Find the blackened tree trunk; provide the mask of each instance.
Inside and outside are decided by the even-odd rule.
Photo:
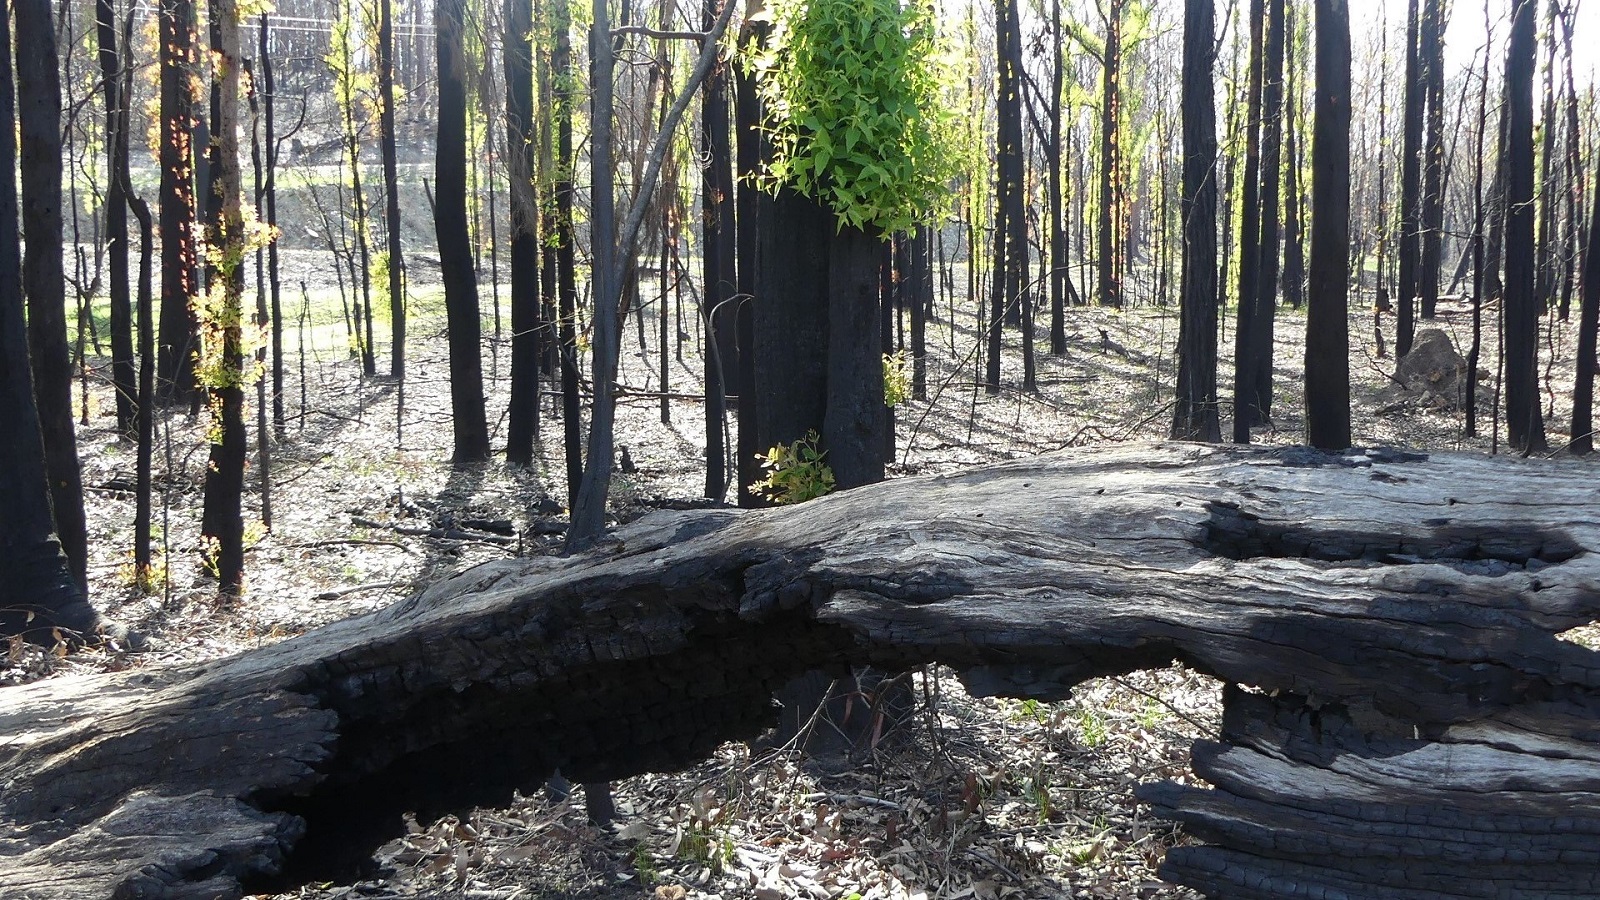
[[[235,0],[213,0],[211,19],[213,75],[217,88],[213,133],[216,151],[212,168],[221,215],[211,225],[209,239],[216,262],[221,302],[214,301],[203,327],[201,354],[214,421],[205,484],[202,530],[208,558],[216,570],[221,594],[238,598],[243,584],[243,522],[241,506],[248,441],[243,418],[245,358],[242,339],[245,239],[238,146],[240,67],[239,24]]]
[[[1349,138],[1351,113],[1349,16],[1346,0],[1316,0],[1315,44],[1316,86],[1312,172],[1313,209],[1305,366],[1307,439],[1316,448],[1341,451],[1351,445],[1348,327],[1349,178],[1350,168]]]
[[[932,228],[925,224],[916,226],[910,252],[912,280],[910,298],[911,360],[911,399],[925,401],[927,396],[926,324],[933,297]]]
[[[1596,369],[1597,333],[1600,329],[1600,203],[1594,203],[1592,208],[1588,243],[1584,264],[1574,387],[1570,451],[1575,454],[1587,454],[1593,451],[1593,394]]]
[[[1117,127],[1119,115],[1121,19],[1126,0],[1110,0],[1106,16],[1106,31],[1102,59],[1102,108],[1099,185],[1098,286],[1097,294],[1100,305],[1118,307],[1122,305],[1121,286],[1117,274],[1114,248],[1118,245],[1114,225],[1116,218],[1113,214],[1118,201],[1116,188],[1120,156],[1117,138]]]
[[[1302,216],[1304,187],[1301,176],[1303,159],[1304,119],[1301,115],[1304,78],[1301,70],[1305,63],[1304,57],[1296,58],[1300,46],[1298,21],[1294,4],[1290,3],[1285,7],[1285,110],[1282,117],[1284,141],[1283,263],[1280,281],[1283,303],[1297,310],[1303,305],[1306,273],[1304,247],[1305,228]]]
[[[883,480],[886,426],[879,322],[878,272],[884,237],[847,225],[841,229],[829,222],[835,229],[828,256],[828,306],[826,398],[822,437],[839,490]]]
[[[6,440],[0,440],[0,529],[0,634],[23,633],[37,642],[53,644],[52,627],[91,633],[99,621],[56,537],[41,425],[29,363],[29,333],[21,275],[23,264],[19,251],[16,167],[16,113],[13,89],[10,18],[0,11],[0,426],[6,429]],[[18,26],[24,38],[34,36]],[[58,303],[57,312],[64,317],[64,307]]]
[[[534,184],[533,160],[535,135],[533,100],[533,18],[531,0],[506,0],[502,63],[506,80],[507,170],[509,184],[511,228],[511,376],[507,431],[507,462],[526,467],[533,463],[533,443],[538,434],[540,405],[539,338],[539,207]]]
[[[1068,238],[1065,228],[1063,192],[1063,116],[1062,101],[1067,55],[1061,16],[1061,0],[1051,0],[1051,38],[1054,43],[1051,89],[1049,105],[1050,135],[1045,154],[1049,169],[1046,175],[1050,223],[1050,240],[1047,252],[1049,260],[1050,320],[1050,353],[1060,356],[1066,352],[1065,309],[1065,294],[1070,275],[1067,262]],[[916,399],[924,399],[919,393]]]
[[[1541,306],[1549,306],[1554,298],[1556,272],[1558,268],[1557,222],[1560,190],[1557,184],[1559,176],[1556,166],[1558,134],[1556,114],[1556,21],[1560,0],[1546,4],[1547,13],[1543,35],[1544,51],[1541,55],[1544,61],[1542,110],[1538,120],[1536,155],[1539,170],[1536,179],[1537,199],[1536,238],[1536,299]]]
[[[265,168],[263,190],[265,205],[265,221],[271,227],[276,227],[277,219],[276,174],[279,147],[276,134],[274,71],[269,50],[270,20],[265,12],[260,19],[259,42],[259,66],[262,77],[263,140],[265,145]],[[284,364],[279,243],[276,239],[266,246],[271,327],[270,348],[272,421],[276,437],[283,438],[286,433],[286,416],[284,404]],[[403,407],[403,383],[400,400]]]
[[[705,167],[701,180],[702,186],[703,270],[702,321],[705,328],[704,355],[706,466],[705,496],[720,500],[726,493],[728,477],[726,462],[726,422],[727,400],[738,363],[735,307],[737,290],[735,262],[736,244],[735,202],[730,125],[729,83],[726,63],[719,59],[703,84],[700,144]],[[704,25],[708,30],[714,25],[721,3],[733,0],[706,0],[703,4]]]
[[[434,215],[445,294],[449,346],[452,418],[454,429],[453,465],[460,468],[488,458],[490,452],[483,391],[480,349],[481,322],[468,226],[466,156],[467,150],[465,72],[463,40],[464,0],[440,0],[435,9],[439,90],[435,209]]]
[[[1221,439],[1216,389],[1218,296],[1216,212],[1218,193],[1216,179],[1217,150],[1213,88],[1215,32],[1214,0],[1186,0],[1185,8],[1182,104],[1183,154],[1182,216],[1184,248],[1176,406],[1171,434],[1174,439],[1217,442]]]
[[[1485,217],[1484,180],[1485,133],[1487,125],[1491,52],[1486,46],[1479,81],[1479,98],[1475,127],[1475,140],[1473,154],[1473,206],[1472,257],[1474,271],[1472,301],[1472,324],[1470,344],[1466,359],[1468,376],[1465,383],[1464,410],[1464,434],[1469,437],[1477,436],[1477,374],[1482,348],[1482,315],[1488,276],[1485,257]],[[1490,12],[1486,2],[1484,9],[1486,32],[1489,22]]]
[[[569,0],[553,0],[552,25],[555,34],[551,65],[555,89],[556,158],[554,162],[555,225],[559,358],[562,401],[563,436],[569,508],[576,503],[583,473],[580,382],[576,328],[577,302],[575,244],[573,231],[574,185],[573,109],[579,98],[573,68],[571,45],[571,16]]]
[[[1507,174],[1506,156],[1508,145],[1509,107],[1503,102],[1498,104],[1500,109],[1499,123],[1496,131],[1495,170],[1489,186],[1488,207],[1488,236],[1486,246],[1485,274],[1489,281],[1487,296],[1493,298],[1502,298],[1504,293],[1504,283],[1502,277],[1505,245]]]
[[[1560,22],[1564,44],[1566,134],[1564,176],[1567,183],[1564,191],[1566,224],[1562,238],[1562,265],[1559,316],[1563,322],[1568,319],[1575,282],[1575,269],[1581,243],[1582,218],[1581,213],[1586,187],[1584,182],[1577,91],[1573,68],[1572,18],[1576,8],[1563,8],[1556,2],[1555,13]]]
[[[616,47],[610,37],[608,0],[593,0],[589,38],[591,135],[590,139],[591,323],[591,380],[593,397],[584,476],[576,501],[571,505],[566,547],[569,552],[591,545],[603,531],[612,460],[613,397],[612,393],[619,342],[619,303],[622,291],[622,272],[617,259],[617,229],[615,215],[614,131],[613,127]]]
[[[398,187],[394,82],[394,44],[391,0],[378,0],[377,72],[380,142],[385,194],[385,221],[388,261],[388,287],[391,322],[391,377],[397,381],[398,405],[397,417],[403,415],[404,395],[406,323],[406,270],[401,239],[401,216]],[[531,19],[528,26],[527,40],[531,40]]]
[[[158,371],[163,399],[173,403],[187,403],[195,393],[194,354],[197,337],[197,322],[193,305],[198,293],[197,251],[193,238],[196,215],[196,199],[194,194],[192,138],[194,126],[192,79],[195,73],[194,10],[191,0],[161,0],[159,16],[159,49],[161,138],[158,160],[160,168],[161,306]]]
[[[87,539],[80,474],[72,416],[71,388],[72,366],[66,331],[63,261],[61,191],[63,168],[59,67],[49,0],[14,0],[17,84],[23,86],[18,103],[23,241],[22,284],[28,307],[27,333],[34,387],[57,535],[80,588],[86,585]]]
[[[1443,0],[1424,0],[1420,53],[1425,67],[1426,107],[1422,191],[1420,215],[1420,253],[1417,273],[1420,318],[1434,319],[1437,307],[1442,251],[1445,174],[1443,123],[1444,77],[1443,37],[1444,33]]]
[[[988,341],[987,392],[992,395],[999,393],[1003,328],[1006,321],[1016,319],[1027,256],[1023,215],[1022,176],[1023,157],[1021,119],[1022,114],[1020,30],[1016,0],[995,0],[997,95],[996,178],[993,257]]]
[[[350,226],[355,242],[355,257],[351,262],[353,287],[358,283],[360,291],[356,307],[355,333],[363,374],[370,376],[375,374],[375,355],[372,320],[371,251],[367,201],[363,184],[360,154],[360,133],[357,118],[358,97],[355,92],[356,60],[350,32],[347,28],[341,34],[343,45],[337,49],[340,71],[337,78],[340,94],[338,98],[346,155],[350,170]],[[213,105],[219,101],[213,87]]]
[[[760,194],[756,282],[753,323],[756,366],[754,399],[757,407],[758,445],[763,449],[800,440],[813,430],[820,436],[828,401],[828,358],[830,343],[829,280],[820,276],[830,270],[830,236],[836,227],[832,214],[819,204],[785,187],[773,194]],[[875,326],[868,331],[876,339]]]
[[[139,377],[136,430],[137,440],[135,475],[135,510],[133,556],[136,575],[143,576],[152,571],[152,461],[154,446],[154,410],[155,352],[153,286],[154,224],[148,205],[142,198],[131,196],[130,207],[140,226],[140,257],[138,277],[138,335]],[[124,36],[132,36],[129,28]]]
[[[1533,204],[1534,172],[1532,96],[1535,49],[1535,0],[1514,0],[1506,73],[1506,107],[1509,114],[1506,161],[1506,225],[1504,314],[1506,409],[1508,437],[1511,446],[1528,454],[1546,451],[1547,447],[1537,389],[1537,329],[1539,309],[1535,288],[1534,208]]]
[[[109,179],[105,189],[106,247],[112,358],[112,382],[115,395],[118,429],[126,437],[134,437],[137,393],[131,300],[129,286],[129,243],[127,218],[128,168],[128,117],[122,92],[121,55],[118,48],[116,15],[112,0],[96,0],[97,47],[105,109],[105,134]]]
[[[1408,13],[1402,149],[1402,179],[1400,200],[1401,220],[1398,251],[1399,276],[1395,353],[1397,359],[1410,351],[1414,337],[1419,260],[1419,234],[1421,226],[1421,165],[1424,100],[1426,91],[1421,62],[1419,0],[1408,0]]]
[[[1235,334],[1233,440],[1238,443],[1248,443],[1257,412],[1252,400],[1257,358],[1254,352],[1255,300],[1259,285],[1260,149],[1262,78],[1264,63],[1264,44],[1265,0],[1249,0],[1250,57],[1245,119],[1245,153],[1238,243],[1239,249],[1239,285]]]
[[[1280,184],[1282,179],[1283,85],[1285,35],[1284,0],[1268,0],[1267,39],[1262,87],[1261,181],[1258,261],[1259,269],[1257,290],[1253,299],[1250,353],[1253,357],[1253,391],[1246,399],[1254,421],[1260,423],[1270,419],[1273,390],[1274,333],[1279,265]]]
[[[754,73],[743,66],[735,66],[736,200],[736,275],[739,294],[737,328],[741,393],[737,416],[737,503],[741,506],[755,505],[757,499],[751,489],[760,476],[758,456],[762,449],[756,392],[756,358],[755,297],[758,271],[760,190],[755,181],[762,157],[761,106]],[[761,44],[764,40],[766,25],[746,20],[740,39],[741,45]],[[663,366],[666,354],[663,342]]]

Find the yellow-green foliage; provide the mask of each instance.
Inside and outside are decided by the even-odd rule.
[[[770,111],[774,158],[766,177],[769,190],[787,185],[829,207],[843,225],[894,233],[938,216],[960,167],[957,128],[943,93],[949,67],[939,44],[932,0],[813,0],[776,0],[771,7],[775,27],[767,50],[757,62],[763,95]]]
[[[904,350],[883,354],[883,371],[885,404],[892,409],[911,398],[911,382],[908,359]]]
[[[819,437],[813,429],[804,438],[787,445],[777,444],[760,457],[767,476],[750,487],[753,493],[779,505],[800,503],[830,493],[835,487],[834,471],[822,460],[827,453],[818,448]]]

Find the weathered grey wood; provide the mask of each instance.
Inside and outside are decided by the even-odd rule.
[[[1151,801],[1211,843],[1173,851],[1165,872],[1220,897],[1596,896],[1594,841],[1600,820],[1600,655],[1554,636],[1600,615],[1596,470],[1585,464],[1383,452],[1342,455],[1162,443],[1055,455],[952,476],[896,480],[783,510],[660,513],[618,531],[606,545],[579,559],[510,560],[473,568],[391,608],[224,661],[161,671],[53,681],[0,693],[0,897],[226,896],[287,860],[303,877],[336,848],[366,849],[409,808],[425,813],[500,799],[559,768],[572,779],[596,780],[691,764],[724,740],[751,737],[774,719],[770,692],[800,671],[863,664],[894,670],[939,660],[954,667],[975,691],[1051,699],[1088,677],[1181,661],[1254,692],[1230,691],[1220,741],[1197,746],[1196,767],[1218,790],[1149,787]]]

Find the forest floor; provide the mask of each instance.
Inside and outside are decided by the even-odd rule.
[[[359,882],[308,886],[284,897],[332,898],[758,898],[1191,898],[1154,875],[1165,848],[1185,839],[1134,801],[1133,787],[1153,779],[1189,780],[1188,746],[1218,729],[1218,684],[1194,672],[1175,667],[1085,684],[1071,700],[1047,704],[970,698],[946,671],[919,672],[913,684],[924,705],[911,720],[846,765],[816,765],[795,753],[728,746],[689,772],[638,777],[616,785],[621,820],[605,830],[587,824],[580,801],[528,796],[511,807],[420,823],[379,851],[373,877]],[[103,610],[152,636],[156,649],[133,659],[86,652],[66,659],[19,650],[0,670],[0,685],[60,672],[174,664],[236,653],[387,605],[451,571],[494,558],[554,552],[561,542],[564,494],[559,422],[552,398],[546,398],[540,464],[525,470],[497,462],[465,472],[450,469],[450,414],[442,310],[426,266],[414,264],[409,368],[397,435],[397,384],[364,376],[349,352],[332,273],[318,268],[321,254],[288,252],[286,434],[271,451],[270,527],[263,525],[258,464],[251,459],[246,594],[222,605],[197,553],[206,422],[174,414],[157,437],[158,567],[141,578],[130,567],[134,450],[116,435],[110,391],[91,378],[79,434],[90,523],[92,594]],[[1006,389],[992,397],[976,385],[973,310],[930,327],[928,397],[899,407],[895,476],[941,472],[1076,446],[1164,438],[1170,422],[1178,325],[1175,307],[1089,308],[1070,309],[1066,355],[1039,354],[1038,393],[1023,392],[1016,334],[1007,332]],[[616,477],[613,512],[622,519],[703,497],[705,421],[698,401],[668,399],[669,425],[661,422],[660,381],[629,322],[617,432],[636,470]],[[1491,438],[1466,438],[1461,415],[1436,396],[1401,389],[1373,345],[1370,307],[1351,317],[1354,443],[1487,452]],[[1304,313],[1277,311],[1274,426],[1256,430],[1257,442],[1303,441],[1300,363],[1305,337]],[[1561,447],[1569,409],[1575,323],[1545,321],[1542,372],[1552,446]],[[488,340],[484,361],[492,430],[503,448],[509,345]],[[675,397],[701,389],[698,329],[687,311],[667,387]],[[1447,302],[1437,323],[1464,352],[1470,338],[1470,311]],[[1221,395],[1228,406],[1233,326],[1222,340]],[[1484,396],[1494,391],[1494,335],[1486,336]],[[378,321],[378,371],[387,369],[387,321]],[[507,337],[509,322],[485,316],[485,334]],[[651,309],[643,347],[657,347]],[[1575,636],[1600,647],[1595,628]]]

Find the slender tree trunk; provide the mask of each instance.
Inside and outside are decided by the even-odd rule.
[[[1350,135],[1350,44],[1347,0],[1316,0],[1315,44],[1316,90],[1312,171],[1313,210],[1305,367],[1307,436],[1310,445],[1324,450],[1343,450],[1351,445],[1348,325],[1348,282]]]
[[[1593,398],[1596,369],[1597,333],[1600,329],[1600,202],[1592,205],[1588,245],[1585,256],[1573,400],[1571,450],[1575,454],[1587,454],[1593,451]]]
[[[256,413],[257,481],[260,493],[261,522],[264,529],[271,532],[273,519],[272,498],[271,438],[268,423],[267,380],[258,376],[255,380],[257,406]],[[250,59],[243,59],[243,66],[250,119],[250,152],[253,174],[253,204],[256,209],[261,208],[264,198],[264,166],[260,130],[259,82]],[[253,249],[256,279],[256,297],[254,325],[258,333],[265,333],[270,326],[270,314],[266,290],[265,247],[258,245]],[[263,344],[255,348],[253,364],[258,372],[265,366],[267,347]]]
[[[136,400],[137,390],[129,281],[129,237],[127,219],[127,197],[130,181],[128,155],[128,117],[122,92],[122,58],[118,48],[116,14],[112,0],[96,0],[98,54],[105,105],[105,133],[109,178],[105,193],[106,243],[112,358],[112,381],[116,402],[118,430],[127,438],[135,437]]]
[[[1600,202],[1592,205],[1588,244],[1585,256],[1574,388],[1570,451],[1575,454],[1588,454],[1594,450],[1593,401],[1596,370],[1597,334],[1600,330]]]
[[[1102,108],[1100,162],[1100,199],[1098,249],[1099,285],[1097,292],[1101,306],[1121,307],[1122,301],[1121,285],[1118,278],[1114,247],[1118,246],[1115,233],[1113,212],[1117,202],[1117,185],[1120,154],[1117,139],[1117,129],[1119,116],[1121,19],[1126,0],[1109,0],[1102,63]]]
[[[1216,214],[1217,200],[1216,168],[1217,152],[1213,82],[1215,34],[1214,0],[1186,0],[1182,92],[1183,164],[1182,207],[1184,248],[1176,406],[1171,434],[1174,439],[1217,442],[1221,437],[1216,385],[1217,351],[1218,284]]]
[[[1264,48],[1265,0],[1249,0],[1250,56],[1245,119],[1246,144],[1238,236],[1239,256],[1239,285],[1235,336],[1233,441],[1248,444],[1257,411],[1253,396],[1258,362],[1253,335],[1256,319],[1254,311],[1259,284],[1259,239],[1262,105],[1262,79],[1264,68]]]
[[[388,289],[391,320],[391,377],[397,381],[397,440],[404,409],[405,348],[406,338],[406,269],[401,238],[402,222],[398,189],[394,69],[394,42],[392,16],[392,0],[378,0],[377,72],[380,141],[385,195],[385,224],[388,260]]]
[[[1305,61],[1296,58],[1299,29],[1295,6],[1291,2],[1285,9],[1285,44],[1286,100],[1283,118],[1285,187],[1283,251],[1284,257],[1281,280],[1283,303],[1298,310],[1303,304],[1306,274],[1304,248],[1304,232],[1301,214],[1304,188],[1301,183],[1303,130],[1304,119],[1301,115],[1303,91],[1302,69]]]
[[[1581,209],[1586,189],[1581,154],[1581,137],[1579,129],[1579,103],[1573,69],[1573,57],[1571,10],[1558,7],[1555,11],[1560,23],[1564,43],[1566,132],[1564,177],[1567,183],[1564,191],[1566,227],[1563,232],[1562,247],[1563,265],[1559,311],[1561,321],[1567,321],[1575,283],[1575,267],[1581,243],[1582,216]]]
[[[28,310],[27,332],[34,388],[57,534],[81,590],[86,584],[87,535],[72,411],[71,386],[72,368],[66,330],[61,197],[62,176],[60,72],[49,0],[13,0],[17,37],[15,64],[18,84],[24,87],[18,98],[18,134],[20,141],[21,215],[24,249],[21,272]]]
[[[1512,447],[1526,453],[1542,453],[1547,448],[1537,386],[1537,356],[1539,307],[1535,284],[1533,111],[1532,100],[1535,47],[1535,0],[1514,0],[1510,41],[1506,69],[1506,106],[1509,114],[1506,160],[1506,278],[1504,304],[1506,411],[1508,438]]]
[[[1472,337],[1466,360],[1468,376],[1466,380],[1464,403],[1465,433],[1467,437],[1477,437],[1477,375],[1482,346],[1482,316],[1488,274],[1485,270],[1485,209],[1483,175],[1483,165],[1491,53],[1486,46],[1480,78],[1479,99],[1475,128],[1473,194],[1473,213],[1472,252],[1474,273],[1472,303]],[[1484,12],[1487,33],[1491,15],[1486,0]]]
[[[539,205],[535,190],[533,164],[535,145],[533,97],[533,20],[531,0],[505,0],[503,41],[504,69],[506,81],[507,172],[510,198],[511,338],[511,378],[507,433],[507,462],[526,467],[533,463],[533,445],[539,430],[540,397],[539,346]]]
[[[1051,313],[1050,324],[1050,353],[1059,356],[1066,353],[1065,309],[1067,284],[1069,276],[1067,257],[1068,237],[1065,231],[1063,194],[1063,144],[1062,99],[1067,58],[1061,16],[1061,0],[1051,0],[1051,38],[1054,44],[1049,117],[1050,136],[1045,155],[1049,168],[1046,178],[1050,219],[1048,256]]]
[[[259,64],[262,77],[262,94],[266,173],[263,188],[266,224],[275,228],[277,224],[276,172],[278,157],[278,144],[275,122],[275,91],[274,70],[269,50],[270,22],[268,15],[263,13],[260,19],[259,42]],[[284,401],[284,363],[279,246],[276,240],[267,245],[267,270],[271,327],[271,386],[272,420],[276,438],[283,439],[287,431]],[[401,403],[403,407],[403,385]]]
[[[760,476],[758,455],[762,450],[757,400],[756,365],[755,298],[758,272],[760,190],[755,183],[762,157],[761,108],[755,77],[745,66],[735,66],[736,200],[736,272],[739,296],[737,329],[741,394],[737,413],[738,505],[754,505],[757,499],[751,489]],[[766,25],[746,20],[740,44],[755,50],[765,43]]]
[[[1501,102],[1499,122],[1496,132],[1495,171],[1491,182],[1488,203],[1488,239],[1486,247],[1485,273],[1488,280],[1487,297],[1500,299],[1504,294],[1502,275],[1505,252],[1506,203],[1508,174],[1506,154],[1508,149],[1509,119],[1509,105]]]
[[[703,278],[702,321],[709,337],[704,343],[706,469],[705,496],[720,500],[726,495],[728,475],[726,468],[726,413],[730,378],[737,366],[735,299],[737,288],[735,264],[736,242],[735,206],[730,125],[729,86],[725,63],[717,61],[704,84],[701,120],[701,158],[706,161],[702,179]],[[722,3],[733,0],[703,0],[704,25],[708,30],[714,25]]]
[[[245,239],[238,146],[240,79],[239,25],[235,0],[214,0],[211,10],[213,77],[218,88],[213,131],[216,151],[214,171],[221,216],[212,224],[209,242],[218,259],[217,274],[221,299],[203,325],[201,356],[214,417],[205,485],[202,532],[223,596],[239,597],[243,584],[243,520],[241,506],[248,441],[243,418],[244,357],[242,340]]]
[[[1256,411],[1255,421],[1264,422],[1270,420],[1273,392],[1274,333],[1279,255],[1279,221],[1282,156],[1284,49],[1285,41],[1284,0],[1268,0],[1268,30],[1262,94],[1262,153],[1260,198],[1261,210],[1258,258],[1259,278],[1253,308],[1250,351],[1255,358],[1253,366],[1254,394],[1249,400]]]
[[[162,236],[160,358],[158,370],[163,398],[175,404],[187,403],[196,391],[193,359],[198,324],[193,306],[197,293],[197,251],[193,238],[196,212],[192,142],[194,123],[192,80],[196,63],[193,47],[194,12],[191,0],[161,0],[159,16],[161,141],[158,158],[160,169],[160,231]]]
[[[571,14],[568,0],[553,0],[552,24],[555,36],[551,68],[555,84],[556,150],[554,191],[556,203],[555,225],[559,338],[559,359],[562,400],[563,436],[569,508],[576,504],[583,475],[583,447],[576,325],[577,301],[574,228],[574,171],[576,164],[573,141],[573,109],[580,96],[576,88],[571,49]]]
[[[1559,0],[1545,4],[1547,11],[1544,35],[1544,76],[1542,111],[1537,124],[1536,158],[1539,171],[1537,178],[1536,261],[1536,298],[1541,307],[1549,307],[1554,299],[1556,273],[1558,268],[1557,222],[1559,205],[1558,173],[1555,164],[1558,135],[1556,112],[1556,17]]]
[[[572,507],[567,542],[569,550],[582,549],[602,534],[611,467],[614,363],[618,350],[616,242],[613,123],[613,109],[615,56],[610,37],[608,0],[594,0],[589,46],[590,54],[591,131],[590,144],[591,176],[591,278],[593,305],[591,324],[591,371],[593,399],[588,447],[584,477],[576,503]]]
[[[371,254],[367,205],[363,184],[358,126],[356,119],[358,99],[354,92],[357,63],[348,28],[342,34],[343,45],[338,49],[341,67],[344,71],[340,79],[342,94],[339,99],[347,160],[350,170],[350,225],[356,244],[352,265],[360,270],[352,273],[353,288],[359,283],[360,294],[357,303],[356,342],[358,346],[363,374],[370,377],[375,374],[375,351],[373,345],[373,316],[371,292]]]
[[[435,210],[434,215],[444,284],[449,342],[451,402],[454,431],[453,465],[463,467],[488,458],[490,453],[483,388],[480,347],[481,329],[478,296],[467,221],[466,122],[465,65],[463,43],[464,0],[439,0],[435,13],[439,80]]]
[[[612,466],[615,381],[619,350],[620,300],[625,271],[629,268],[671,138],[688,105],[719,59],[719,43],[735,7],[725,3],[706,31],[696,64],[655,138],[642,171],[637,174],[636,189],[623,219],[616,218],[613,165],[613,109],[615,52],[609,40],[607,0],[594,0],[591,34],[591,214],[593,290],[592,369],[594,400],[585,471],[571,516],[566,545],[569,550],[581,549],[598,539],[603,530]],[[606,819],[591,805],[590,818]]]
[[[1433,319],[1436,313],[1441,269],[1445,180],[1444,137],[1444,69],[1443,38],[1445,26],[1442,0],[1425,0],[1421,52],[1425,66],[1426,112],[1423,183],[1420,214],[1419,305],[1420,318]]]
[[[1397,360],[1410,351],[1414,337],[1417,289],[1419,282],[1419,238],[1421,227],[1421,165],[1424,100],[1426,89],[1421,60],[1419,0],[1409,0],[1406,48],[1406,66],[1402,153],[1401,222],[1398,253],[1399,265],[1399,288],[1395,350]]]
[[[154,445],[154,406],[155,352],[153,286],[154,224],[147,203],[139,197],[130,197],[130,207],[140,225],[141,241],[138,280],[138,332],[139,380],[136,431],[137,435],[135,509],[133,555],[136,577],[147,577],[152,571],[152,460]]]
[[[1032,298],[1023,294],[1029,268],[1029,246],[1027,238],[1026,155],[1024,151],[1023,110],[1023,49],[1019,11],[1014,0],[1006,0],[1009,8],[1006,20],[1005,69],[1009,71],[1010,94],[1005,116],[1002,121],[1006,151],[1001,157],[1007,181],[1005,226],[1007,230],[1007,257],[1005,294],[1009,316],[1014,316],[1021,330],[1023,359],[1023,391],[1036,393],[1037,387]]]
[[[916,227],[910,251],[913,277],[910,299],[912,387],[912,400],[925,401],[927,396],[926,323],[933,297],[932,228],[924,224]]]

